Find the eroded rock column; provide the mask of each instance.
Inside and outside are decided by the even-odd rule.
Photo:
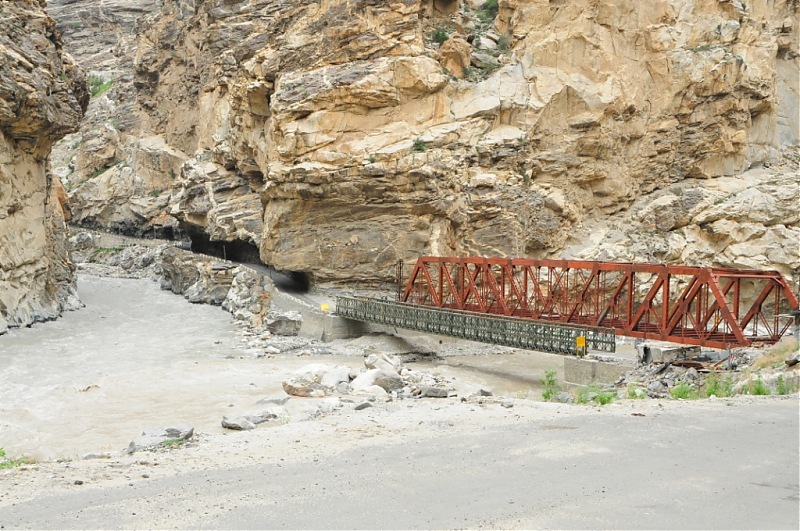
[[[0,2],[0,334],[10,326],[23,326],[57,317],[62,310],[79,305],[75,289],[74,267],[70,261],[66,241],[66,197],[59,181],[47,174],[48,158],[53,143],[68,133],[76,130],[88,103],[88,94],[85,75],[64,51],[53,20],[43,11],[46,4],[43,0]]]

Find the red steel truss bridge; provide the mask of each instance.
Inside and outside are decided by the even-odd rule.
[[[591,261],[472,257],[468,258],[423,256],[418,259],[405,287],[397,292],[400,302],[437,308],[587,327],[611,328],[619,335],[718,348],[749,345],[755,342],[776,343],[793,323],[800,321],[799,301],[780,272],[664,265]]]

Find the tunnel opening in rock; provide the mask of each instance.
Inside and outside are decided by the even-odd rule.
[[[301,272],[291,271],[288,275],[294,287],[294,291],[304,293],[309,291],[311,284],[311,280],[309,275],[305,272]]]
[[[243,240],[223,241],[216,241],[210,240],[206,234],[196,230],[189,229],[187,232],[191,242],[190,251],[205,254],[232,261],[237,262],[261,264],[258,247],[252,243]]]

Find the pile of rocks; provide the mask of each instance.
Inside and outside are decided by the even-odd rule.
[[[127,244],[128,238],[94,234],[87,231],[81,231],[72,235],[69,239],[71,258],[80,271],[101,276],[131,278],[143,278],[155,280],[161,277],[162,273],[161,264],[161,256],[164,250],[169,247],[169,243],[160,243],[152,245]]]
[[[288,395],[321,398],[335,394],[397,399],[430,397],[441,398],[455,396],[455,392],[443,378],[426,371],[416,371],[404,366],[399,357],[383,354],[371,354],[364,359],[364,368],[357,372],[347,367],[324,364],[310,364],[300,369],[282,383],[283,389]]]
[[[619,387],[628,388],[635,397],[641,398],[647,396],[653,398],[666,398],[670,396],[670,390],[676,385],[683,383],[699,387],[703,384],[705,376],[694,368],[685,368],[668,363],[652,363],[640,366],[622,376],[615,384]]]
[[[761,380],[767,388],[775,389],[778,378],[797,363],[798,353],[792,353],[780,366],[767,369],[758,368],[756,362],[764,356],[766,350],[748,347],[735,349],[711,355],[703,354],[691,359],[678,359],[645,363],[623,375],[615,382],[616,386],[626,392],[629,397],[669,398],[676,386],[685,384],[694,392],[698,392],[706,388],[706,379],[713,375],[715,379],[730,382],[728,392],[732,394],[746,393],[754,380]],[[797,377],[793,374],[788,377],[793,382]]]

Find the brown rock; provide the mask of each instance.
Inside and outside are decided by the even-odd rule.
[[[42,1],[0,2],[0,136],[0,333],[5,332],[6,326],[20,326],[55,318],[65,309],[79,307],[75,286],[74,267],[69,258],[66,237],[64,193],[57,178],[48,173],[46,162],[54,142],[69,132],[76,130],[88,101],[85,75],[64,51],[54,20],[44,13]]]
[[[439,61],[443,68],[447,69],[456,78],[463,79],[466,74],[466,69],[470,66],[472,46],[467,41],[460,37],[456,36],[445,41],[439,49]]]

